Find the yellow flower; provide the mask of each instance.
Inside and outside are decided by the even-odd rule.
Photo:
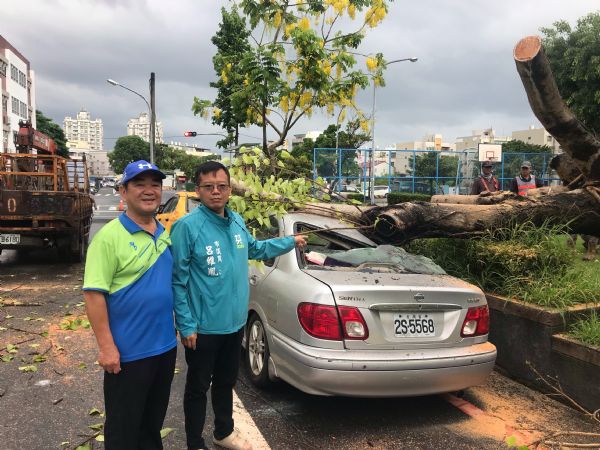
[[[305,31],[309,29],[310,29],[310,19],[309,21],[308,17],[304,17],[298,22],[298,26],[301,30]]]
[[[361,129],[365,132],[368,132],[369,130],[369,125],[368,121],[364,120],[363,119],[360,123],[360,125]]]
[[[377,61],[376,59],[372,57],[368,57],[366,60],[366,63],[368,70],[372,72],[376,70],[378,65]]]
[[[279,106],[284,113],[287,113],[289,109],[289,101],[287,96],[282,96],[280,100]]]
[[[338,123],[342,123],[345,119],[346,115],[346,109],[343,109],[340,114],[339,116]]]
[[[325,61],[322,66],[322,69],[324,73],[328,76],[330,75],[332,67],[331,68],[331,64],[329,61]]]
[[[222,81],[226,84],[228,83],[228,79],[227,74],[225,70],[224,69],[221,73],[221,77]]]
[[[213,108],[213,117],[217,119],[219,118],[221,114],[221,110],[218,108]]]
[[[350,4],[348,7],[348,13],[351,19],[354,19],[355,17],[356,12],[356,8],[354,4]]]
[[[226,66],[227,70],[231,70],[232,66],[232,65],[231,63],[227,63]]]
[[[289,37],[295,28],[296,28],[296,25],[297,24],[293,23],[285,26],[284,35],[285,37]]]
[[[280,25],[282,20],[282,16],[280,11],[277,11],[274,16],[273,20],[273,24],[275,28],[278,28]]]

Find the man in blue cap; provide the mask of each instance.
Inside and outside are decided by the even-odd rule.
[[[172,270],[172,258],[170,250],[170,238],[154,215],[161,202],[162,181],[166,176],[155,166],[141,159],[126,166],[120,185],[121,196],[127,204],[127,211],[104,226],[95,236],[88,250],[83,288],[87,314],[95,334],[99,349],[98,362],[104,369],[104,394],[106,414],[105,433],[105,446],[106,450],[123,449],[163,449],[160,433],[168,405],[176,358],[176,337],[173,317]]]

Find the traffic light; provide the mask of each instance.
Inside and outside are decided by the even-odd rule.
[[[197,132],[193,131],[185,131],[184,134],[185,137],[195,137],[197,134]]]

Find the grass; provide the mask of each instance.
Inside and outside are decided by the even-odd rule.
[[[571,327],[568,334],[572,337],[588,345],[600,347],[600,318],[594,311],[589,318],[575,322]]]
[[[562,226],[554,226],[547,224],[536,226],[530,223],[523,223],[488,231],[481,239],[458,240],[454,239],[426,239],[413,242],[409,248],[411,252],[428,256],[445,269],[448,273],[476,284],[486,291],[509,297],[518,298],[537,305],[562,309],[579,303],[600,302],[600,263],[596,261],[587,262],[581,261],[582,251],[581,245],[575,250],[568,247],[566,229]]]

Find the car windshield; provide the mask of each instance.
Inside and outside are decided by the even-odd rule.
[[[303,255],[304,267],[312,269],[335,270],[349,270],[356,271],[406,273],[437,275],[445,275],[445,271],[431,260],[423,256],[412,254],[401,248],[390,245],[374,245],[363,235],[357,230],[346,230],[338,232],[324,230],[320,231],[317,227],[303,226],[298,226],[298,232],[311,232],[307,236],[307,247]]]
[[[190,212],[200,205],[201,203],[200,199],[192,197],[188,197],[187,202],[187,211]]]

